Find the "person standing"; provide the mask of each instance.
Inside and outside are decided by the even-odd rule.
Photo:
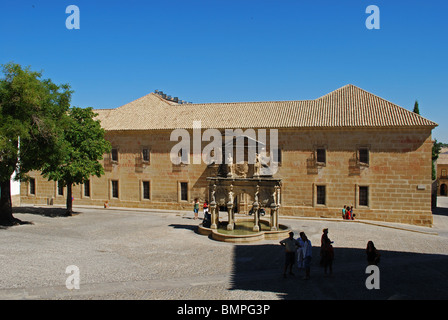
[[[301,248],[301,253],[299,259],[299,264],[301,267],[302,265],[305,270],[305,275],[304,279],[306,280],[310,279],[310,271],[312,256],[312,245],[310,240],[309,240],[304,232],[300,232],[300,238],[298,239],[299,245]]]
[[[206,199],[203,205],[203,212],[204,214],[203,225],[206,227],[210,226],[211,218],[209,212],[209,207],[208,202]]]
[[[373,241],[368,241],[366,251],[368,265],[376,265],[379,263],[380,259],[380,255],[379,251],[375,248]]]
[[[346,206],[346,220],[351,220],[351,217],[350,206]]]
[[[323,233],[321,239],[321,249],[320,253],[321,257],[321,261],[320,263],[323,268],[324,266],[324,274],[327,274],[327,269],[329,269],[329,274],[332,275],[332,266],[334,258],[334,253],[332,245],[333,242],[329,239],[328,234],[328,228],[324,228],[326,229],[323,229]]]
[[[342,210],[342,218],[345,219],[346,217],[346,205],[344,205],[344,208]]]
[[[295,260],[295,253],[299,245],[298,241],[294,238],[294,233],[290,231],[289,236],[289,237],[279,242],[284,248],[285,246],[285,263],[283,275],[285,279],[286,277],[286,273],[289,266],[289,273],[290,275],[294,275],[292,271],[292,268],[294,264]]]
[[[199,205],[199,201],[198,198],[195,198],[194,201],[194,219],[197,220],[198,218]]]

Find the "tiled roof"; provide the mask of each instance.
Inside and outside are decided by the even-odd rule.
[[[98,117],[101,121],[102,127],[109,131],[122,130],[153,130],[183,128],[189,129],[193,127],[193,121],[201,121],[202,128],[301,128],[360,127],[436,127],[436,123],[355,86],[347,85],[315,100],[221,103],[179,104],[162,99],[159,95],[152,93],[145,96],[116,109],[97,109]]]

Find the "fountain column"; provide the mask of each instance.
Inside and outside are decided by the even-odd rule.
[[[211,226],[209,226],[213,229],[217,229],[217,228],[219,221],[219,211],[217,210],[217,206],[215,201],[214,201],[210,203],[211,219]]]
[[[228,201],[227,205],[228,215],[228,221],[227,230],[234,230],[234,211],[233,213],[234,200],[233,185],[231,184],[230,186],[230,190],[228,194]]]
[[[234,219],[233,206],[233,202],[229,202],[227,203],[228,217],[228,221],[227,230],[234,230]]]
[[[279,206],[274,203],[272,203],[270,207],[271,207],[270,227],[270,230],[273,231],[277,231],[278,229],[278,210]]]
[[[254,222],[253,230],[254,232],[258,232],[260,231],[259,222],[259,206],[258,202],[254,202],[253,204]]]
[[[217,210],[216,200],[215,196],[216,190],[216,184],[214,183],[212,188],[211,189],[211,201],[210,205],[211,217],[211,226],[209,226],[213,229],[217,229],[217,228],[219,221],[219,210]]]

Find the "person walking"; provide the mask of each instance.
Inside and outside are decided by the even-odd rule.
[[[289,236],[289,237],[285,239],[280,241],[280,243],[284,248],[285,246],[285,263],[284,268],[283,277],[286,278],[286,273],[289,266],[289,274],[293,276],[294,276],[294,273],[292,272],[292,268],[294,264],[295,260],[295,255],[296,251],[299,246],[298,240],[294,239],[294,233],[290,231]]]
[[[304,232],[300,232],[300,237],[298,240],[300,248],[301,246],[301,251],[300,253],[298,263],[299,261],[299,267],[301,267],[305,269],[305,275],[304,279],[306,280],[310,279],[310,271],[312,256],[312,245],[310,240],[309,240]]]
[[[342,218],[345,219],[346,217],[346,205],[344,205],[344,208],[342,210]]]
[[[326,276],[327,272],[327,269],[329,269],[329,275],[332,275],[332,266],[334,258],[334,252],[332,244],[333,242],[329,239],[328,234],[328,228],[324,228],[326,229],[323,229],[323,233],[321,239],[321,247],[320,254],[321,258],[320,265],[325,268],[324,269],[324,273]]]

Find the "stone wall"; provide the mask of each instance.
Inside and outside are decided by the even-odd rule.
[[[274,178],[282,178],[281,203],[280,215],[317,217],[321,216],[339,218],[344,205],[353,205],[357,219],[379,220],[430,226],[432,222],[431,205],[431,151],[432,145],[430,129],[325,129],[279,129],[279,145],[281,149],[281,163]],[[91,177],[90,196],[84,196],[84,186],[73,187],[74,205],[103,205],[107,200],[110,207],[123,207],[186,210],[192,210],[192,200],[197,197],[203,202],[208,196],[207,176],[217,175],[217,167],[204,164],[173,165],[168,154],[177,142],[170,142],[170,131],[159,131],[134,132],[128,131],[107,133],[107,138],[118,151],[118,162],[113,162],[108,154],[104,156],[105,175],[100,178]],[[29,195],[29,183],[21,183],[21,204],[65,204],[65,187],[63,196],[57,196],[57,183],[47,181],[36,172],[31,174],[36,180],[36,195]],[[368,206],[359,205],[359,186],[368,188]],[[359,163],[358,148],[368,148],[369,164]],[[316,148],[326,149],[326,163],[316,163]],[[180,194],[180,183],[188,183],[188,201],[182,201]],[[119,198],[112,198],[111,180],[119,181]],[[318,186],[325,186],[324,204],[318,204],[317,193]],[[150,183],[150,199],[143,199],[143,180]],[[141,156],[142,148],[150,148],[150,163],[143,162]],[[201,149],[209,143],[203,141]]]

